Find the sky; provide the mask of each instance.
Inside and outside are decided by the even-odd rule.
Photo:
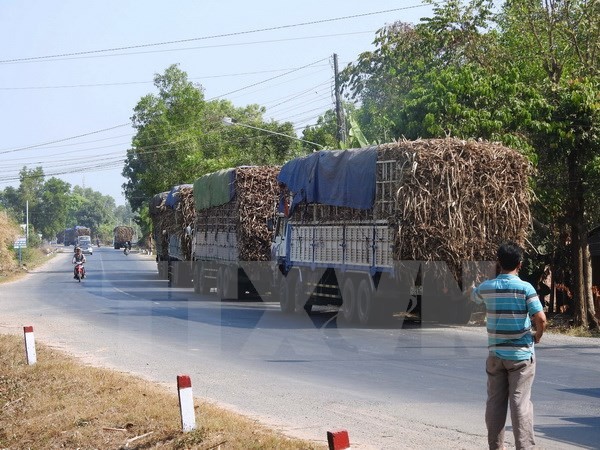
[[[414,23],[431,14],[431,6],[419,0],[369,0],[308,0],[293,2],[268,0],[246,1],[179,0],[175,2],[152,0],[107,0],[97,1],[65,0],[3,0],[0,4],[0,80],[0,190],[8,186],[18,186],[19,169],[42,167],[47,179],[56,176],[73,185],[83,186],[113,197],[118,205],[126,202],[122,192],[124,159],[134,133],[130,120],[135,106],[144,95],[157,93],[152,79],[174,63],[187,73],[189,80],[202,86],[206,100],[227,99],[239,107],[255,103],[266,107],[265,120],[292,121],[300,137],[303,127],[316,123],[318,116],[333,107],[333,54],[337,53],[340,70],[357,59],[360,53],[375,49],[372,44],[377,30],[396,21]]]

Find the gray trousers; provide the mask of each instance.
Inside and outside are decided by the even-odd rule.
[[[535,359],[516,361],[502,359],[490,353],[486,362],[486,371],[488,376],[487,387],[488,396],[486,407],[485,419],[488,432],[488,444],[490,450],[498,450],[503,448],[505,427],[508,405],[510,405],[513,432],[517,449],[533,449],[535,445],[533,423],[533,406],[530,399],[532,386],[535,374]]]

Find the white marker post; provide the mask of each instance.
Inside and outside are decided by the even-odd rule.
[[[25,326],[24,328],[25,348],[27,361],[28,365],[34,365],[37,361],[34,335],[33,330],[33,326]]]
[[[178,375],[177,378],[178,393],[181,417],[182,427],[183,432],[188,432],[194,430],[196,427],[194,405],[192,390],[191,380],[188,375]]]

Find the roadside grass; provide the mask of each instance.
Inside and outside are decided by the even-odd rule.
[[[557,314],[548,316],[548,326],[547,330],[554,333],[576,337],[589,337],[600,338],[600,330],[590,330],[586,328],[573,326],[571,322],[571,316],[563,314]]]
[[[21,249],[21,257],[22,265],[19,267],[18,260],[18,255],[17,250],[11,250],[9,254],[1,255],[4,259],[0,267],[4,267],[0,272],[0,283],[5,282],[14,281],[24,276],[28,271],[36,268],[46,263],[51,258],[55,256],[52,247],[41,247],[25,248]]]
[[[169,392],[167,388],[128,374],[93,367],[79,363],[76,359],[43,345],[37,344],[37,364],[30,366],[26,364],[23,339],[13,335],[0,335],[0,449],[46,448],[111,449],[280,449],[326,449],[325,445],[289,438],[270,430],[250,419],[195,399],[197,429],[187,433],[182,432],[176,392]]]

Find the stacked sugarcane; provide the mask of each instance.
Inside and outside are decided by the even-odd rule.
[[[270,249],[272,233],[267,226],[267,219],[273,217],[279,194],[279,187],[276,179],[280,167],[268,166],[257,166],[255,167],[240,167],[235,169],[235,175],[233,179],[234,186],[232,199],[228,203],[197,210],[198,220],[197,233],[203,230],[219,232],[236,232],[239,260],[244,261],[266,261],[270,259]]]

